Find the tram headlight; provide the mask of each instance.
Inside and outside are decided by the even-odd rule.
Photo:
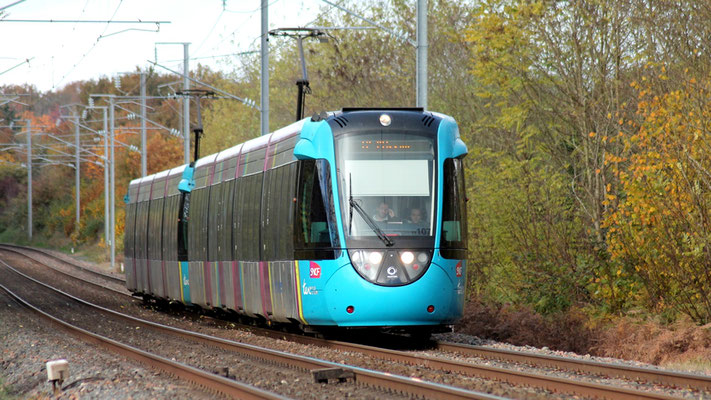
[[[375,281],[378,275],[383,260],[384,252],[380,251],[356,250],[350,252],[351,262],[359,273],[367,279],[371,281]]]
[[[368,259],[371,264],[378,265],[382,262],[383,257],[381,252],[374,251],[369,254]]]
[[[406,252],[401,253],[400,258],[403,264],[408,265],[412,263],[414,261],[415,257],[413,253],[409,251],[404,251]]]

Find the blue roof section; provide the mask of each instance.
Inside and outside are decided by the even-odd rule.
[[[458,126],[454,119],[451,117],[443,114],[433,113],[433,114],[442,119],[438,128],[439,156],[441,160],[448,158],[457,158],[467,154],[468,150],[466,144],[461,139]]]
[[[303,125],[300,136],[301,138],[297,143],[293,153],[297,159],[317,159],[322,158],[327,159],[332,163],[335,152],[334,147],[333,134],[330,126],[326,120],[315,122],[308,120]]]

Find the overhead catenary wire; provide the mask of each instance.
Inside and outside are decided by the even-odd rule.
[[[98,43],[101,37],[106,31],[109,25],[107,23],[103,31],[92,45],[90,49],[82,55],[78,62],[64,75],[62,77],[58,82],[54,83],[52,88],[55,89],[57,85],[64,81],[65,78],[75,70],[78,65],[81,64],[88,54],[91,53]],[[113,13],[109,21],[113,19],[117,13],[121,6],[124,0],[119,0],[119,3]]]

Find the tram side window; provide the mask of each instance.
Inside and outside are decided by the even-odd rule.
[[[302,160],[300,164],[297,198],[298,203],[296,210],[294,233],[295,259],[334,259],[338,256],[336,249],[339,245],[331,186],[330,168],[327,160]]]
[[[217,236],[220,244],[220,249],[218,253],[219,259],[223,261],[232,260],[232,233],[233,197],[235,180],[231,180],[223,183],[221,206],[223,210],[222,215],[222,220],[220,221],[221,233]]]
[[[177,229],[179,211],[178,208],[180,195],[173,195],[169,197],[166,197],[164,207],[164,214],[162,228],[162,241],[163,245],[162,254],[162,258],[167,261],[177,261]]]
[[[135,234],[135,225],[136,207],[136,203],[132,203],[127,205],[126,210],[126,222],[124,238],[124,253],[125,257],[130,258],[135,258],[134,238]]]
[[[262,181],[263,173],[258,173],[237,179],[233,205],[234,209],[233,222],[234,259],[244,261],[260,261],[260,208],[262,189]]]
[[[234,193],[232,205],[233,209],[232,224],[232,260],[244,260],[243,253],[244,232],[243,229],[245,221],[245,182],[243,178],[235,179],[234,189]]]
[[[218,239],[224,235],[222,224],[224,217],[223,215],[225,211],[222,204],[224,185],[223,183],[217,183],[208,187],[209,193],[209,204],[208,215],[206,219],[208,224],[207,235],[207,259],[210,261],[216,261],[220,260],[218,251],[220,248]]]
[[[152,260],[160,260],[161,258],[162,249],[161,232],[163,220],[164,198],[159,198],[151,201],[150,208],[150,214],[148,230],[148,236],[147,240],[148,244],[148,258]]]
[[[293,259],[293,248],[292,244],[293,230],[293,204],[295,180],[294,172],[296,164],[290,163],[265,172],[264,185],[264,194],[262,200],[262,232],[263,260],[269,261]]]
[[[193,191],[191,195],[191,200],[193,208],[191,217],[191,222],[189,225],[189,261],[207,261],[207,238],[205,232],[208,204],[209,188],[200,188]]]
[[[442,202],[442,228],[440,248],[443,257],[451,259],[460,259],[466,257],[467,241],[467,231],[466,208],[465,201],[466,197],[463,166],[461,159],[445,159],[443,174],[444,176],[443,189],[444,194]]]
[[[189,216],[190,206],[190,201],[191,193],[180,193],[179,215],[178,236],[178,261],[188,261],[188,231],[190,215]]]
[[[149,201],[145,200],[137,204],[137,216],[135,230],[136,230],[135,245],[135,254],[137,259],[143,260],[147,259],[147,245],[146,241],[149,212]]]

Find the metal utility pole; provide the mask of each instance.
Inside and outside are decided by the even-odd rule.
[[[261,0],[261,45],[260,49],[261,53],[261,97],[260,102],[261,112],[261,135],[269,134],[269,79],[268,56],[269,49],[268,46],[268,0]]]
[[[115,120],[114,115],[114,100],[113,96],[109,96],[109,103],[110,133],[110,139],[111,143],[110,148],[111,157],[110,174],[110,239],[111,255],[110,259],[112,270],[115,266],[115,209],[115,145],[114,140],[115,136],[114,127]]]
[[[190,153],[190,97],[183,97],[183,114],[184,158],[185,164],[189,163]],[[183,90],[186,91],[190,89],[190,80],[188,79],[189,73],[189,48],[188,50],[189,43],[183,43],[184,49],[184,69]]]
[[[141,176],[144,177],[147,175],[146,144],[146,75],[143,71],[140,74],[140,86],[141,108]]]
[[[183,130],[182,135],[184,139],[184,162],[189,164],[190,154],[190,124],[189,126],[190,114],[189,97],[183,97]],[[182,76],[183,76],[183,91],[186,91],[190,89],[189,64],[189,42],[156,42],[155,45],[182,44],[184,48],[184,68]],[[154,64],[157,64],[157,48],[155,54],[156,59]]]
[[[31,127],[31,120],[27,118],[26,122],[27,142],[27,159],[28,181],[28,237],[31,242],[32,239],[32,229],[33,225],[32,216],[32,154]]]
[[[79,116],[74,112],[75,125],[75,179],[76,191],[75,214],[76,222],[75,231],[78,232],[80,223],[80,141]]]
[[[428,101],[427,94],[428,88],[427,75],[428,77],[427,67],[428,63],[427,12],[427,0],[417,0],[417,5],[416,9],[417,17],[417,35],[416,82],[416,102],[417,106],[426,109]]]
[[[427,108],[427,93],[428,89],[427,84],[427,51],[428,45],[427,36],[427,0],[417,0],[416,10],[417,30],[417,40],[416,42],[405,36],[400,33],[347,9],[340,5],[328,0],[321,0],[324,2],[374,26],[387,32],[395,37],[416,47],[416,103],[418,107]]]
[[[105,214],[105,240],[108,244],[110,233],[110,202],[109,197],[110,197],[109,167],[110,159],[109,161],[108,146],[108,130],[107,107],[101,107],[103,112],[103,122],[104,144],[104,178]]]

